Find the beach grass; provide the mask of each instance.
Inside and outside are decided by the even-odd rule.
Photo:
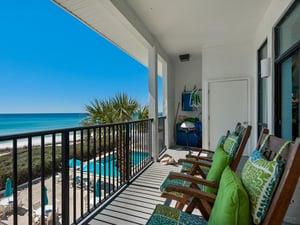
[[[17,149],[17,185],[23,184],[28,182],[29,178],[28,162],[29,156],[29,152],[27,147],[23,147]],[[8,154],[0,156],[0,190],[4,190],[7,177],[13,178],[13,151],[10,151]],[[40,145],[32,148],[32,179],[38,178],[42,176],[41,172],[42,170],[41,149]],[[53,169],[52,166],[52,153],[53,149],[51,144],[50,146],[45,146],[44,153],[44,176],[46,177],[52,174]],[[93,158],[94,154],[94,150],[93,144],[89,143],[89,150],[86,142],[84,142],[83,147],[82,153],[83,157],[83,161]],[[55,162],[55,172],[61,172],[61,168],[62,150],[61,146],[55,146],[56,155]],[[76,158],[80,160],[81,154],[81,145],[76,143],[75,148],[77,149]],[[70,158],[73,158],[74,154],[74,145],[70,145]]]

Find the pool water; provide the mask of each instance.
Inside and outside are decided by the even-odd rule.
[[[89,169],[90,173],[94,173],[96,168],[96,174],[99,175],[101,171],[101,176],[108,176],[112,177],[113,176],[118,177],[121,175],[120,174],[116,166],[116,156],[115,156],[112,154],[108,156],[106,156],[105,160],[103,159],[102,158],[101,162],[97,161],[96,162],[92,161],[89,163]],[[132,165],[133,163],[133,167],[145,159],[150,156],[149,153],[139,152],[132,152],[131,159],[133,160]],[[83,168],[83,172],[88,172],[88,165],[84,165]]]

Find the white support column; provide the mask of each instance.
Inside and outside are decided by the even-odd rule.
[[[155,161],[158,159],[159,150],[158,135],[158,88],[157,67],[157,53],[155,47],[153,47],[149,49],[148,54],[149,67],[148,68],[148,74],[149,96],[149,117],[154,119],[152,125],[152,156]]]

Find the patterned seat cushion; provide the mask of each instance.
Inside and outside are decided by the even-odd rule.
[[[157,205],[152,215],[149,220],[148,219],[147,225],[207,225],[207,222],[202,218],[195,215],[192,215],[173,208],[168,206],[161,205]]]
[[[160,187],[160,191],[166,194],[174,195],[175,196],[179,197],[183,197],[183,194],[178,192],[168,192],[164,189],[169,185],[177,185],[181,186],[188,187],[190,186],[191,182],[180,180],[182,179],[168,179],[168,175],[164,180]],[[175,172],[170,172],[169,175],[172,174],[179,174],[181,173]]]
[[[186,173],[190,172],[193,166],[193,164],[184,162],[183,164],[182,162],[182,167],[181,172],[188,172]],[[200,169],[205,173],[203,174],[207,174],[210,168],[211,167],[205,166],[200,166]],[[194,158],[188,158],[187,156],[187,159],[192,160],[197,160]],[[202,161],[205,163],[211,163],[204,160]],[[201,163],[201,160],[200,161]]]

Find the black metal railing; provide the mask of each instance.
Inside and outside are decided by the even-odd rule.
[[[152,119],[131,122],[73,128],[4,136],[0,137],[0,145],[1,149],[0,156],[1,173],[0,180],[0,190],[4,190],[6,178],[11,178],[13,185],[13,204],[8,204],[4,217],[9,220],[11,224],[32,224],[36,222],[43,224],[52,218],[55,225],[56,220],[63,224],[77,224],[98,207],[105,203],[108,199],[126,185],[153,161],[150,153],[152,138],[151,125]]]
[[[166,150],[165,135],[165,125],[166,117],[159,117],[158,120],[158,134],[159,150],[159,154],[161,154]]]

